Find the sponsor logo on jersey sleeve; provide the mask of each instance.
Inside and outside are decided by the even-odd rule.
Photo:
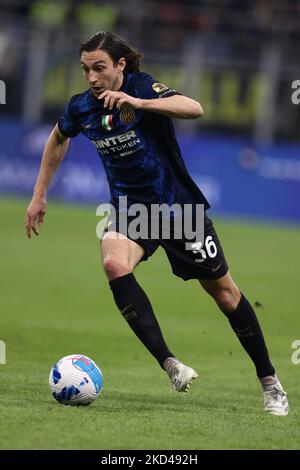
[[[152,88],[155,92],[160,93],[166,90],[168,90],[168,87],[165,85],[161,83],[160,83],[157,82],[152,85]]]

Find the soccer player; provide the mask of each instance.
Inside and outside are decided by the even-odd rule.
[[[265,411],[275,415],[288,415],[288,399],[275,373],[258,320],[252,307],[230,276],[222,248],[212,223],[206,214],[209,204],[190,176],[186,168],[177,143],[171,118],[188,119],[198,119],[203,113],[201,104],[160,83],[145,72],[140,72],[141,54],[116,35],[108,32],[98,32],[89,38],[80,48],[81,67],[89,85],[89,90],[72,97],[50,135],[46,144],[38,177],[26,216],[27,237],[31,238],[31,231],[36,234],[46,212],[46,192],[52,178],[68,147],[69,139],[81,133],[95,144],[106,172],[111,194],[111,203],[116,211],[116,223],[109,222],[101,241],[103,264],[115,302],[122,315],[136,335],[167,373],[173,387],[180,392],[188,392],[191,382],[199,376],[192,368],[181,363],[169,349],[164,339],[149,299],[133,274],[134,269],[140,262],[148,259],[160,245],[165,250],[174,274],[185,280],[196,279],[217,304],[228,320],[231,327],[254,364],[257,376],[262,386]],[[194,210],[199,203],[205,206],[204,237],[202,241],[195,239],[194,249],[186,249],[186,239],[173,236],[168,238],[131,237],[119,221],[122,211],[120,204],[120,196],[127,197],[128,209],[138,202],[149,208],[154,204],[181,205],[190,204]]]

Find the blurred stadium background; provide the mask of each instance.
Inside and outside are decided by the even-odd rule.
[[[299,78],[300,50],[300,2],[271,0],[241,1],[232,0],[214,1],[115,0],[108,2],[1,0],[0,37],[0,79],[6,83],[6,104],[0,106],[1,132],[1,159],[0,182],[1,193],[31,194],[45,139],[69,98],[87,88],[78,63],[78,47],[91,33],[101,29],[110,30],[124,37],[145,54],[143,69],[150,72],[159,80],[200,101],[205,109],[205,118],[193,122],[176,121],[187,164],[194,178],[203,189],[212,204],[215,213],[249,215],[300,221],[300,207],[297,201],[300,182],[299,142],[300,132],[300,107],[291,102],[292,82]],[[52,195],[63,200],[99,202],[108,198],[107,185],[95,151],[84,137],[78,137],[72,144],[69,154],[52,187]]]
[[[2,369],[0,448],[298,448],[300,443],[299,427],[298,368],[291,363],[291,343],[300,336],[298,291],[300,275],[299,241],[300,203],[300,106],[292,103],[292,82],[300,79],[300,0],[256,0],[120,0],[100,1],[0,0],[0,80],[6,84],[6,104],[0,104],[0,242],[1,325],[0,338],[7,344],[7,364]],[[253,303],[257,299],[258,313],[284,384],[292,397],[293,412],[288,420],[275,426],[261,416],[261,399],[252,369],[213,303],[192,283],[185,283],[171,275],[164,255],[158,251],[149,263],[138,269],[139,279],[149,295],[171,345],[182,359],[199,369],[200,380],[189,397],[166,396],[167,380],[118,316],[100,266],[96,236],[96,205],[110,199],[104,173],[94,147],[81,135],[72,140],[68,153],[54,180],[49,193],[50,202],[42,236],[29,242],[25,239],[24,214],[34,186],[45,141],[68,99],[87,88],[79,66],[78,47],[87,37],[101,29],[116,32],[145,54],[143,69],[164,83],[201,102],[206,115],[197,121],[176,121],[179,139],[190,173],[212,203],[211,215],[217,215],[217,227],[234,276]],[[94,406],[85,410],[67,410],[52,403],[47,388],[47,375],[53,361],[74,352],[88,354],[98,362],[104,373],[104,394]]]

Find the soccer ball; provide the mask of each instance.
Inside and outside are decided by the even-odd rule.
[[[102,388],[103,382],[101,371],[94,361],[84,355],[74,354],[62,358],[55,364],[53,366],[50,372],[49,381],[50,388],[53,396],[59,403],[66,405],[88,405],[94,401],[98,396]]]

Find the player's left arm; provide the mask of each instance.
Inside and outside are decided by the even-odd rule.
[[[159,113],[172,118],[187,119],[195,119],[201,117],[204,113],[203,109],[200,103],[183,95],[176,95],[154,99],[143,99],[130,96],[123,92],[116,92],[107,90],[100,95],[98,99],[104,99],[104,108],[112,110],[115,105],[117,109],[128,108]]]

